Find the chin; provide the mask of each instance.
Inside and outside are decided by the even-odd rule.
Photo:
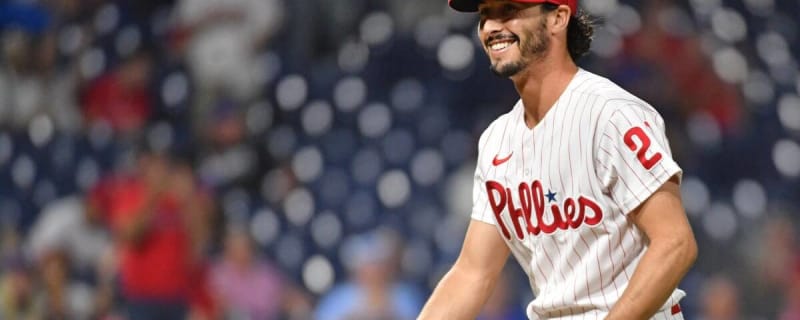
[[[490,70],[496,75],[506,78],[511,77],[517,74],[525,68],[525,64],[520,61],[513,61],[515,62],[497,63],[490,65]]]

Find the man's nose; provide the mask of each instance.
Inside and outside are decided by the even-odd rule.
[[[487,18],[483,23],[483,25],[481,29],[481,32],[487,34],[487,35],[502,30],[503,26],[502,20],[498,19]]]

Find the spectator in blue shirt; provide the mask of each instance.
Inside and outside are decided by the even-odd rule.
[[[415,319],[421,309],[422,303],[422,297],[415,288],[396,279],[395,256],[397,246],[390,234],[378,231],[357,236],[345,244],[343,256],[344,262],[347,266],[350,276],[348,280],[336,286],[320,299],[314,318],[320,320],[391,319]]]

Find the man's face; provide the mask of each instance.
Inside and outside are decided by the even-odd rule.
[[[507,0],[488,0],[481,3],[479,9],[480,21],[478,30],[480,39],[491,63],[491,70],[496,74],[503,77],[511,77],[526,68],[530,62],[542,58],[548,50],[550,45],[545,18],[546,14],[542,10],[541,5],[535,5],[523,3],[518,3]]]

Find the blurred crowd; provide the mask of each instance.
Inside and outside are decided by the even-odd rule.
[[[451,12],[443,0],[336,0],[184,0],[162,1],[106,0],[6,0],[0,8],[0,319],[411,319],[458,252],[468,218],[476,139],[488,122],[507,110],[517,98],[509,82],[492,76],[474,34],[475,16]],[[610,78],[654,105],[665,118],[673,153],[684,169],[683,198],[701,248],[697,264],[681,286],[690,294],[682,304],[689,319],[800,319],[800,259],[797,236],[800,165],[800,75],[798,69],[800,3],[776,0],[582,1],[583,8],[599,18],[592,53],[579,65]],[[523,273],[511,262],[480,319],[524,319],[524,306],[532,298]]]

